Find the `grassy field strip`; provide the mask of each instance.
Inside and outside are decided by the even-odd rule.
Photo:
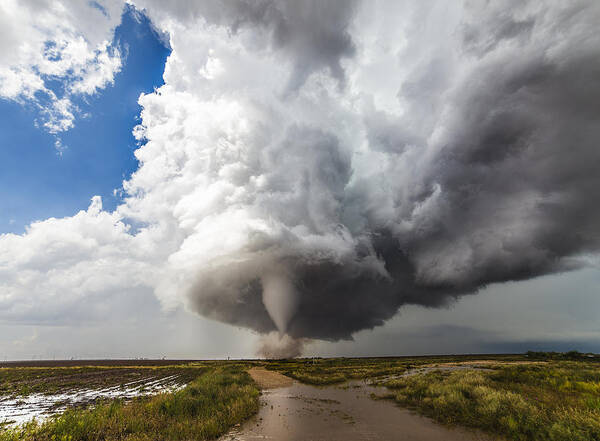
[[[443,372],[450,372],[462,370],[472,370],[488,372],[493,372],[494,369],[487,367],[482,367],[479,365],[474,364],[472,365],[457,365],[425,366],[407,370],[401,373],[393,375],[387,375],[380,377],[376,377],[370,380],[371,384],[385,386],[391,381],[412,376],[426,374],[426,373],[438,371]]]
[[[538,363],[511,365],[495,364],[487,371],[468,369],[450,371],[437,369],[388,381],[384,385],[394,392],[388,396],[403,406],[411,408],[442,423],[476,428],[514,440],[587,441],[600,440],[600,367],[597,363],[567,362],[553,362],[543,365]]]
[[[361,380],[366,379],[376,380],[384,378],[396,377],[418,368],[425,368],[434,367],[441,364],[473,362],[473,357],[459,356],[439,356],[437,357],[426,357],[376,358],[342,358],[338,359],[286,360],[275,361],[265,365],[266,369],[274,370],[307,384],[318,385],[325,385],[341,383],[355,379]],[[477,356],[475,361],[483,363],[514,362],[523,360],[523,355],[497,355],[495,356]],[[486,368],[491,366],[482,366]]]

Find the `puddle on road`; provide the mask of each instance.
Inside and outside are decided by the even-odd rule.
[[[431,420],[399,407],[389,400],[372,400],[371,394],[383,395],[386,389],[370,386],[362,382],[352,382],[342,386],[321,388],[295,383],[291,386],[263,391],[259,413],[240,427],[235,428],[220,441],[250,441],[266,439],[278,441],[350,441],[355,440],[442,441],[489,441],[493,439],[485,435],[459,428],[450,429],[435,423]]]
[[[178,374],[164,377],[147,378],[122,385],[101,389],[80,389],[75,391],[52,395],[48,395],[36,393],[25,396],[6,398],[0,398],[0,427],[14,427],[27,422],[34,418],[39,421],[43,420],[53,415],[63,412],[67,407],[91,404],[100,399],[110,399],[119,398],[127,400],[139,396],[151,395],[163,392],[173,392],[186,386],[178,381]]]

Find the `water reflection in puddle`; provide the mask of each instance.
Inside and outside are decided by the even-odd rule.
[[[44,420],[50,416],[63,412],[67,407],[91,404],[98,400],[119,398],[124,399],[131,399],[135,397],[155,394],[163,392],[170,392],[180,389],[186,386],[178,381],[178,374],[164,377],[147,378],[122,385],[101,389],[80,389],[75,391],[51,395],[37,393],[22,397],[0,398],[0,427],[14,427],[27,422],[34,418],[38,420]]]
[[[489,440],[493,439],[482,434],[462,429],[449,429],[430,420],[398,407],[392,401],[371,399],[371,394],[381,395],[385,393],[386,389],[370,386],[361,382],[353,382],[342,387],[331,387],[321,388],[295,383],[291,386],[263,391],[261,398],[261,408],[257,416],[224,436],[221,441],[247,441],[261,439],[293,441],[344,441],[359,440],[450,441]]]

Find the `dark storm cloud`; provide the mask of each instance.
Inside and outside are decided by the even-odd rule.
[[[461,61],[471,68],[455,80],[447,60],[436,58],[422,65],[399,89],[398,96],[409,104],[409,111],[399,118],[369,107],[362,116],[369,150],[388,154],[390,163],[414,160],[415,175],[406,176],[385,172],[375,180],[352,178],[353,165],[336,135],[298,126],[272,152],[266,180],[269,191],[256,197],[254,208],[292,228],[302,227],[310,233],[323,234],[332,222],[339,222],[339,235],[353,250],[335,252],[305,251],[303,240],[288,232],[246,251],[253,257],[236,260],[209,276],[203,275],[190,293],[194,309],[206,316],[266,333],[277,329],[297,338],[348,339],[357,331],[381,325],[407,303],[437,307],[492,283],[525,279],[580,267],[577,256],[600,251],[600,146],[600,42],[597,31],[600,9],[596,2],[581,2],[571,5],[525,3],[512,14],[507,2],[502,14],[473,4],[457,38]],[[289,52],[296,61],[291,88],[300,87],[311,72],[328,66],[333,77],[343,80],[339,59],[353,54],[354,46],[347,32],[350,9],[346,3],[263,3],[252,5],[237,1],[226,8],[233,31],[249,25],[271,29],[274,46]],[[285,306],[268,305],[266,286],[277,286]],[[387,211],[376,202],[382,193],[394,205]],[[286,279],[271,281],[270,267]]]
[[[316,0],[286,1],[270,1],[252,2],[241,1],[225,3],[231,28],[234,32],[247,26],[262,28],[270,32],[272,46],[277,49],[291,54],[294,66],[289,82],[289,88],[294,91],[301,86],[311,73],[324,68],[328,69],[330,74],[342,84],[346,80],[340,60],[354,55],[355,47],[347,28],[356,6],[357,0],[336,0],[324,2]]]
[[[241,0],[203,1],[193,2],[177,1],[164,4],[150,0],[135,2],[148,7],[153,11],[167,10],[162,15],[174,15],[183,23],[201,17],[209,23],[227,27],[233,35],[249,31],[253,33],[247,44],[261,46],[263,37],[270,48],[283,55],[292,63],[292,70],[288,82],[288,92],[295,92],[300,88],[311,74],[325,70],[343,86],[345,82],[345,74],[341,63],[344,58],[352,57],[355,53],[355,45],[347,28],[355,12],[359,0],[330,0],[325,2],[317,0]]]
[[[542,54],[530,53],[528,59],[503,59],[473,73],[459,90],[446,144],[431,166],[431,180],[441,187],[439,226],[426,240],[414,244],[415,253],[429,255],[465,242],[470,245],[470,269],[456,282],[480,284],[531,277],[571,267],[565,257],[596,251],[600,245],[598,226],[600,207],[592,201],[598,198],[600,175],[597,171],[600,164],[600,124],[598,118],[600,110],[600,52],[597,47],[573,47],[567,49],[563,57],[552,60]]]

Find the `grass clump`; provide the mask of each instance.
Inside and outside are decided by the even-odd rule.
[[[270,363],[265,367],[279,372],[303,383],[314,385],[327,385],[343,383],[349,380],[364,380],[399,374],[406,370],[406,361],[397,359],[347,358],[339,358],[337,359],[316,359],[282,360]]]
[[[128,403],[116,400],[102,404],[90,409],[72,409],[43,423],[32,422],[16,429],[10,429],[0,432],[0,441],[92,441],[117,440],[128,441],[197,440],[213,439],[224,433],[232,426],[243,421],[258,411],[258,401],[259,391],[247,373],[237,366],[211,368],[179,392],[159,394],[152,397],[140,398]]]
[[[282,360],[270,361],[264,366],[268,369],[276,371],[304,383],[315,385],[327,385],[345,382],[349,380],[373,380],[380,381],[388,377],[397,376],[412,368],[439,363],[462,362],[472,361],[472,356],[455,356],[393,357],[361,358],[321,358]],[[483,360],[495,362],[516,361],[526,360],[524,356],[514,355],[488,355],[475,357],[479,361]]]
[[[532,440],[575,441],[600,440],[600,370],[597,365],[569,362],[561,362],[548,365],[522,365],[501,367],[492,372],[469,370],[460,370],[449,372],[438,371],[401,378],[389,382],[385,385],[395,392],[391,396],[401,405],[412,408],[440,422],[477,428],[515,440]]]

